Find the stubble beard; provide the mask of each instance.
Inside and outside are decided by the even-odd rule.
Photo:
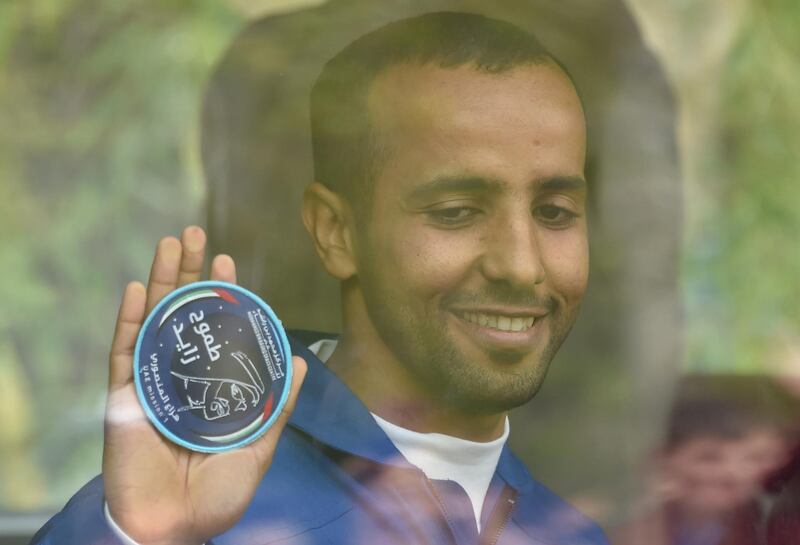
[[[545,345],[537,355],[535,348],[525,353],[514,351],[490,351],[480,349],[488,363],[481,363],[463,353],[448,330],[447,321],[452,318],[444,308],[421,314],[415,313],[401,297],[388,295],[385,290],[379,300],[371,301],[367,293],[364,294],[368,313],[380,337],[397,359],[413,377],[414,381],[445,405],[461,412],[483,415],[496,414],[520,406],[535,396],[544,381],[549,365],[574,324],[577,310],[566,316],[562,306],[553,302],[550,313],[541,319],[549,320],[550,332]]]

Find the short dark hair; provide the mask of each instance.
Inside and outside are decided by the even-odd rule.
[[[355,40],[326,63],[312,88],[310,109],[313,158],[315,179],[354,203],[363,204],[368,201],[372,191],[372,179],[377,173],[385,154],[368,117],[367,100],[371,84],[379,74],[391,66],[413,63],[421,65],[432,64],[444,68],[455,68],[469,63],[477,70],[489,73],[500,73],[521,65],[559,63],[532,34],[506,22],[471,13],[435,12],[390,23]]]
[[[665,451],[674,450],[696,438],[710,438],[720,440],[736,440],[755,430],[768,429],[788,438],[791,434],[796,406],[789,395],[770,377],[754,375],[718,374],[695,373],[683,376],[678,385],[668,420],[665,440],[663,446]]]

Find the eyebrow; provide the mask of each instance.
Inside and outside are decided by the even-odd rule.
[[[540,182],[536,183],[540,191],[575,191],[587,189],[587,182],[583,177],[577,176],[557,176],[545,179]]]
[[[442,176],[434,179],[415,188],[407,197],[411,200],[420,200],[443,193],[454,192],[481,193],[497,193],[501,191],[504,183],[498,180],[474,176]],[[583,177],[577,176],[555,176],[541,180],[535,180],[530,184],[540,191],[548,192],[565,191],[578,191],[586,189],[587,183]]]
[[[502,186],[501,182],[476,176],[445,176],[436,178],[417,187],[410,194],[408,199],[417,200],[443,193],[454,192],[483,193],[499,191]]]

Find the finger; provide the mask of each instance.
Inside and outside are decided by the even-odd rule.
[[[178,277],[182,250],[180,241],[174,237],[165,237],[159,241],[150,273],[147,290],[146,312],[150,312],[161,299],[177,287]]]
[[[253,449],[261,464],[265,466],[270,463],[279,438],[295,407],[298,396],[307,372],[307,364],[304,359],[298,356],[292,356],[292,366],[293,377],[290,392],[287,400],[281,412],[270,429],[266,433],[265,435],[254,442],[249,448]]]
[[[199,281],[201,277],[204,259],[206,240],[206,235],[202,228],[195,226],[190,226],[183,230],[181,237],[182,253],[180,262],[177,286],[182,286],[194,282]]]
[[[219,254],[213,260],[211,266],[210,276],[212,280],[222,281],[236,284],[236,268],[233,260],[229,255]]]
[[[132,361],[137,337],[143,321],[145,312],[146,290],[143,284],[139,282],[131,282],[125,288],[119,310],[109,357],[109,390],[113,390],[125,385],[132,380]]]

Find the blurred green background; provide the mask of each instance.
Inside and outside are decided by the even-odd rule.
[[[315,5],[323,2],[222,0],[103,1],[97,0],[0,1],[0,329],[0,512],[17,513],[54,510],[100,468],[106,354],[121,287],[132,278],[145,279],[156,240],[192,222],[203,222],[206,190],[199,158],[199,117],[204,85],[214,65],[239,29],[253,18]],[[766,372],[800,367],[800,251],[797,240],[800,229],[800,100],[800,4],[792,0],[628,0],[643,35],[664,68],[678,104],[677,138],[682,159],[684,203],[680,286],[684,312],[685,355],[676,367],[692,370]]]
[[[800,223],[800,101],[800,4],[789,0],[718,0],[657,2],[653,0],[631,0],[647,36],[664,63],[680,103],[679,143],[682,149],[686,193],[683,274],[683,293],[687,316],[687,365],[694,369],[716,370],[769,371],[788,362],[800,342],[800,250],[796,237]]]

